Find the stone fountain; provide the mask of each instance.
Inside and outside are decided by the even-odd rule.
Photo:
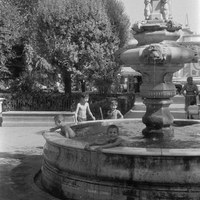
[[[136,23],[133,27],[134,35],[138,42],[138,46],[136,48],[120,50],[119,55],[121,60],[124,64],[133,66],[134,68],[142,73],[143,83],[140,89],[141,95],[144,99],[144,103],[146,106],[146,112],[142,119],[146,127],[142,132],[146,137],[150,137],[154,136],[159,137],[164,137],[173,136],[173,129],[170,127],[173,122],[173,117],[169,110],[169,106],[171,103],[171,98],[177,93],[174,85],[172,82],[173,73],[184,67],[184,63],[198,62],[198,55],[192,46],[189,47],[186,45],[175,42],[181,35],[181,25],[173,22],[172,17],[170,12],[171,8],[171,1],[167,0],[145,0],[145,17],[146,21]]]
[[[46,141],[43,157],[44,157],[40,175],[41,183],[44,189],[53,195],[61,199],[84,200],[178,200],[195,200],[200,199],[200,123],[198,120],[194,121],[183,120],[183,121],[174,120],[169,110],[171,99],[175,94],[175,87],[172,82],[172,77],[173,73],[182,68],[184,63],[193,62],[197,62],[198,58],[198,54],[193,46],[182,43],[175,42],[181,36],[181,26],[172,20],[171,11],[171,1],[167,0],[145,0],[145,20],[137,23],[133,26],[134,36],[138,41],[138,45],[134,47],[127,47],[120,50],[117,54],[121,61],[127,65],[135,66],[133,67],[142,73],[143,79],[143,83],[141,87],[141,95],[144,99],[144,103],[146,106],[146,112],[142,120],[127,119],[119,120],[103,120],[83,123],[72,126],[77,136],[73,139],[68,139],[56,133],[45,133],[44,137]],[[131,145],[127,146],[104,149],[100,152],[95,151],[95,149],[89,150],[83,149],[87,143],[102,135],[110,124],[115,124],[119,127],[121,134]]]

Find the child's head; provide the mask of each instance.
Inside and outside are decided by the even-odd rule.
[[[112,110],[115,110],[117,108],[118,104],[119,103],[115,100],[112,100],[110,106]]]
[[[188,77],[187,80],[188,84],[193,84],[193,77]]]
[[[115,125],[109,125],[107,129],[107,135],[110,137],[115,137],[119,135],[119,128]]]
[[[81,95],[81,101],[86,102],[88,102],[89,98],[89,94],[83,93]]]
[[[57,115],[54,117],[54,119],[56,126],[61,126],[63,124],[64,120],[64,116],[61,114]]]

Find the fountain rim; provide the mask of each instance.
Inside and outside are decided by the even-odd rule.
[[[113,147],[115,148],[104,149],[100,152],[107,154],[113,154],[131,156],[160,156],[182,156],[186,157],[190,156],[200,156],[200,148],[182,148],[178,149],[168,148],[152,148],[132,147]],[[48,143],[51,145],[64,148],[69,148],[74,149],[91,152],[95,152],[94,147],[91,148],[91,150],[84,150],[84,149],[86,142],[83,142],[72,139],[66,138],[59,134],[55,134],[55,132],[47,132],[43,134],[43,136],[46,141],[46,143]],[[94,121],[89,121],[81,123],[82,124],[89,124],[99,122],[108,121],[110,120],[98,120]],[[136,121],[141,120],[140,118],[133,118],[135,119],[131,119],[131,120]],[[183,121],[187,121],[189,120],[177,119],[173,121],[177,121],[179,120]],[[130,119],[123,119],[119,121],[126,121],[130,120]],[[196,121],[200,122],[200,120],[193,120],[191,121]]]

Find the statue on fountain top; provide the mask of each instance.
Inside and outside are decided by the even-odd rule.
[[[149,20],[150,18],[151,12],[152,14],[152,9],[151,0],[145,0],[144,4],[145,2],[144,15],[146,20]]]
[[[144,7],[144,12],[145,20],[161,20],[168,21],[171,17],[171,0],[144,0],[145,8]]]
[[[182,27],[181,24],[177,23],[172,20],[171,9],[171,0],[144,0],[145,7],[144,8],[144,12],[145,20],[140,22],[135,23],[132,27],[133,33],[134,35],[139,34],[143,32],[162,31],[165,30],[168,32],[176,32],[183,28]]]
[[[161,10],[160,11],[162,15],[163,19],[163,20],[168,21],[169,20],[171,16],[170,15],[170,4],[171,4],[170,0],[161,0]]]

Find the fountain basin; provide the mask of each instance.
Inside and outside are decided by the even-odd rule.
[[[166,30],[160,30],[152,31],[152,24],[149,24],[149,27],[150,31],[148,32],[144,32],[137,34],[134,35],[134,38],[138,41],[139,45],[142,45],[155,43],[159,43],[165,40],[168,40],[175,41],[179,38],[181,34],[180,31],[174,32],[169,32]],[[146,25],[146,29],[148,30],[148,25]],[[156,28],[156,24],[154,28],[157,29],[159,25]]]
[[[168,140],[160,140],[156,138],[144,138],[140,132],[145,126],[139,119],[124,119],[122,120],[109,120],[84,123],[72,127],[78,135],[73,139],[67,139],[57,133],[45,133],[44,136],[46,143],[44,149],[44,158],[41,173],[41,179],[43,187],[52,194],[62,198],[77,200],[83,199],[98,200],[109,200],[146,199],[150,200],[161,199],[167,200],[178,199],[200,199],[200,121],[175,120],[174,125],[176,126],[174,136]],[[118,147],[102,150],[102,152],[98,152],[93,149],[88,151],[84,149],[85,144],[89,141],[93,140],[98,137],[102,137],[102,134],[110,124],[115,124],[120,127],[121,137],[129,142],[129,146]]]

